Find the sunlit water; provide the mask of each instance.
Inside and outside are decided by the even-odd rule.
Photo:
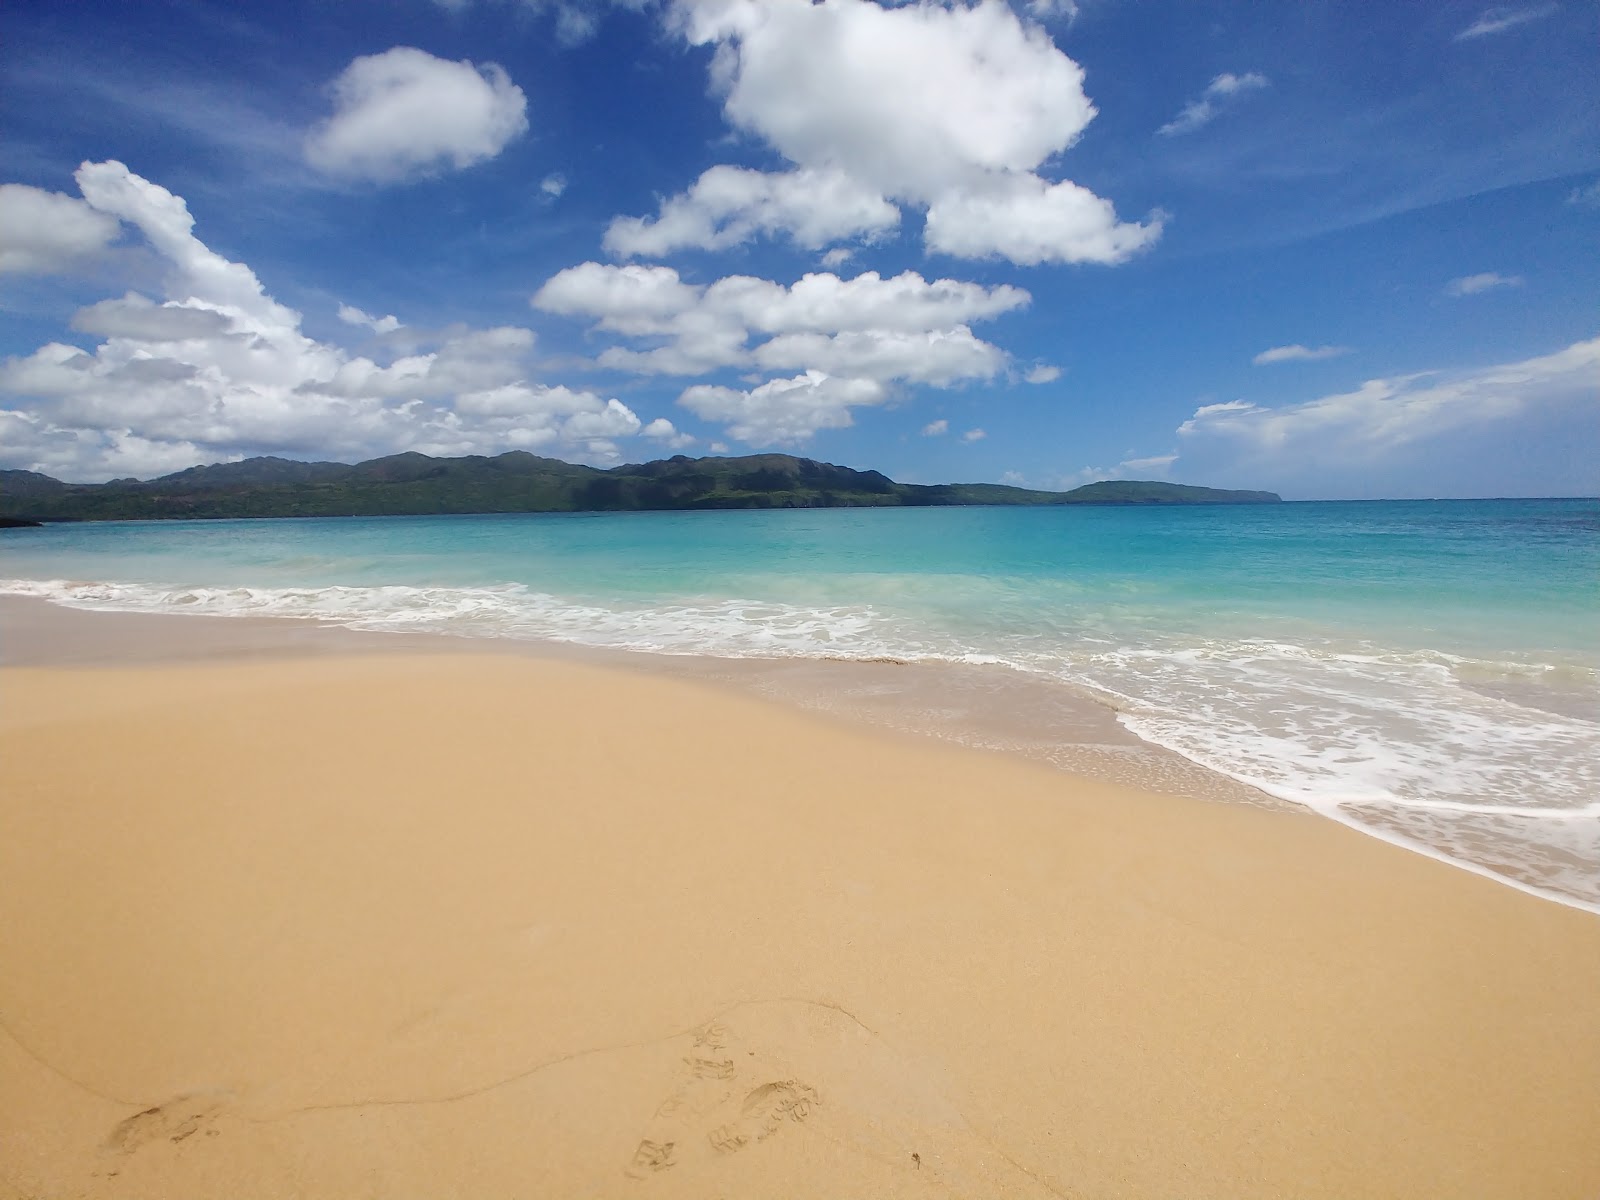
[[[1378,835],[1600,913],[1600,501],[1570,500],[1341,503],[1205,508],[984,508],[591,514],[62,525],[6,535],[0,550],[0,590],[84,607],[310,617],[371,629],[408,629],[725,657],[887,658],[1002,665],[1092,691],[1136,734],[1215,770]]]

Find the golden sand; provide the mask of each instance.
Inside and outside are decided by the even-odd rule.
[[[1600,1195],[1600,921],[1372,840],[1321,819],[1119,790],[995,755],[858,730],[683,680],[507,655],[369,655],[226,663],[0,670],[0,1194],[22,1197],[519,1197],[1574,1197]]]

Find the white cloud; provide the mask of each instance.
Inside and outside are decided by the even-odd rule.
[[[1223,414],[1247,412],[1256,410],[1257,406],[1250,402],[1241,399],[1232,401],[1208,404],[1198,407],[1191,421],[1205,419]]]
[[[1053,365],[1043,364],[1037,364],[1026,372],[1023,377],[1026,383],[1037,385],[1047,384],[1059,380],[1062,374],[1061,368]]]
[[[348,324],[365,327],[381,335],[392,333],[402,328],[401,322],[392,314],[379,318],[371,316],[362,310],[344,303],[340,303],[337,310],[337,315],[340,320]]]
[[[752,351],[753,360],[764,369],[810,368],[857,377],[949,386],[963,379],[990,378],[1004,368],[1005,352],[973,335],[964,324],[950,329],[907,333],[881,330],[849,331],[835,334],[793,333],[776,336]]]
[[[687,192],[663,201],[656,219],[621,217],[613,219],[604,236],[605,250],[620,257],[663,256],[681,248],[722,249],[748,242],[759,234],[786,233],[800,246],[814,250],[832,241],[856,237],[877,238],[898,227],[900,211],[879,194],[836,169],[801,169],[785,173],[769,173],[721,164],[705,171]]]
[[[1165,136],[1177,136],[1195,131],[1214,120],[1234,96],[1269,86],[1268,78],[1256,72],[1249,72],[1242,75],[1227,73],[1216,75],[1197,99],[1188,103],[1174,119],[1158,129],[1158,134]]]
[[[677,271],[667,266],[613,265],[588,262],[562,270],[546,282],[530,300],[533,306],[551,313],[597,318],[597,327],[624,334],[641,335],[665,333],[673,327],[673,322],[698,304],[704,289],[683,283]]]
[[[1567,198],[1569,204],[1591,207],[1600,207],[1600,179],[1587,185],[1574,188]]]
[[[160,305],[137,293],[130,292],[120,299],[107,299],[81,309],[71,318],[71,328],[81,332],[138,341],[168,342],[213,338],[231,331],[231,322],[227,316],[215,310],[169,302]]]
[[[1255,355],[1252,361],[1255,365],[1267,365],[1285,362],[1300,361],[1318,361],[1333,358],[1349,353],[1349,348],[1335,345],[1325,345],[1318,347],[1309,347],[1299,344],[1291,344],[1267,349]]]
[[[829,269],[834,269],[848,262],[854,256],[854,249],[850,247],[836,247],[829,250],[822,256],[821,265]],[[1600,198],[1600,185],[1596,185],[1595,192]]]
[[[818,248],[830,240],[876,236],[895,228],[895,203],[940,209],[945,238],[929,247],[971,257],[1003,254],[1021,244],[1029,262],[1118,261],[1156,236],[1160,225],[1121,227],[1111,205],[1068,183],[1053,183],[1035,173],[1075,142],[1096,112],[1083,90],[1083,70],[1055,46],[1042,26],[1022,19],[1002,0],[950,5],[927,3],[884,6],[864,0],[769,0],[672,0],[670,17],[691,45],[714,45],[713,82],[730,124],[766,143],[798,168],[834,182],[807,205],[769,199],[768,191],[785,194],[795,173],[770,175],[771,185],[757,185],[742,168],[718,167],[740,185],[715,199],[703,193],[720,178],[708,171],[689,191],[664,202],[655,221],[622,217],[612,226],[610,247],[618,253],[665,253],[664,247],[731,245],[759,234],[786,233],[806,247]],[[1029,233],[1019,239],[1005,227],[1031,197]]]
[[[833,165],[883,193],[927,198],[991,171],[1029,171],[1073,143],[1095,113],[1082,90],[1083,70],[1056,48],[1042,28],[1021,23],[1007,5],[992,0],[969,7],[923,4],[887,9],[866,0],[838,0],[822,6],[799,0],[755,4],[720,0],[690,0],[677,6],[690,42],[719,46],[716,82],[724,96],[724,112],[736,127],[760,136],[791,161],[804,165]]]
[[[671,449],[681,449],[694,444],[697,440],[694,436],[680,431],[666,418],[657,418],[642,428],[641,436],[666,444]]]
[[[1019,487],[1025,486],[1026,478],[1022,473],[1014,470],[1006,470],[1000,475],[1000,483],[1010,486]]]
[[[1100,467],[1086,466],[1061,478],[1056,485],[1060,490],[1069,490],[1092,483],[1110,480],[1149,479],[1166,479],[1178,455],[1170,454],[1126,459],[1112,467]]]
[[[962,440],[966,442],[970,443],[985,439],[987,435],[986,431],[980,428],[975,428],[968,430],[962,434]]]
[[[1021,265],[1092,262],[1107,264],[1120,263],[1159,238],[1164,220],[1156,213],[1145,223],[1118,223],[1112,204],[1070,181],[1051,184],[1034,174],[1015,174],[999,177],[989,187],[949,192],[928,207],[924,235],[929,248],[963,258],[1003,257]]]
[[[356,58],[332,83],[336,112],[307,137],[305,155],[313,166],[331,175],[380,182],[394,182],[435,173],[447,167],[461,169],[497,156],[509,142],[527,130],[526,97],[499,65],[442,60],[413,47],[396,47],[385,52]]]
[[[814,370],[789,379],[774,379],[747,391],[711,385],[697,385],[684,390],[678,402],[702,418],[727,423],[729,435],[750,445],[799,445],[820,430],[852,426],[851,407],[881,404],[889,395],[881,383],[864,379],[838,379]]]
[[[830,273],[808,273],[790,287],[750,276],[728,276],[708,286],[686,284],[672,267],[586,263],[562,271],[548,281],[531,300],[541,310],[594,319],[596,329],[665,343],[646,349],[614,346],[600,353],[600,365],[642,373],[699,374],[726,367],[757,366],[773,370],[812,369],[824,374],[947,385],[961,379],[991,377],[1005,366],[1005,353],[973,335],[967,322],[993,318],[1028,304],[1029,293],[1007,284],[991,288],[949,279],[930,281],[911,271],[887,279],[872,271],[846,280]]]
[[[1132,472],[1146,472],[1164,474],[1178,458],[1177,453],[1129,459],[1119,465],[1119,469]]]
[[[0,273],[51,274],[78,267],[105,251],[119,233],[118,221],[74,197],[20,184],[4,184],[0,186]]]
[[[1547,17],[1555,13],[1559,7],[1553,3],[1521,7],[1492,7],[1485,10],[1473,23],[1456,34],[1453,40],[1458,41],[1470,40],[1501,33],[1526,23]]]
[[[1447,295],[1458,298],[1468,296],[1503,287],[1521,287],[1525,282],[1521,276],[1508,276],[1493,272],[1485,272],[1451,280],[1446,286],[1444,290]]]
[[[949,432],[949,423],[947,419],[938,419],[924,426],[921,431],[922,435],[930,437],[943,436]]]
[[[74,315],[74,328],[105,339],[89,350],[57,341],[0,362],[0,462],[81,480],[160,471],[252,453],[308,453],[323,457],[356,458],[409,449],[435,454],[482,453],[549,445],[608,461],[617,455],[611,438],[642,433],[642,421],[621,401],[528,380],[526,360],[535,342],[531,331],[515,327],[475,330],[458,327],[432,339],[432,347],[381,363],[314,340],[300,331],[301,315],[273,300],[248,266],[223,259],[193,235],[193,220],[183,199],[113,163],[85,163],[76,175],[86,201],[96,212],[128,222],[168,264],[167,298],[161,303],[135,293],[89,305]],[[346,306],[345,319],[380,328],[388,323]]]
[[[1081,6],[1076,0],[1028,0],[1028,11],[1038,19],[1047,19],[1058,16],[1065,18],[1070,24],[1079,14]]]
[[[566,177],[560,173],[551,173],[544,178],[539,185],[542,193],[553,198],[559,198],[565,191],[568,185]]]
[[[1549,355],[1470,371],[1425,373],[1367,381],[1356,390],[1280,407],[1266,407],[1242,400],[1203,406],[1179,428],[1186,477],[1200,472],[1241,481],[1236,486],[1280,488],[1304,494],[1313,487],[1325,494],[1368,495],[1371,479],[1404,477],[1405,467],[1414,466],[1421,494],[1442,494],[1430,489],[1453,460],[1440,447],[1471,445],[1473,458],[1462,449],[1458,460],[1489,476],[1511,430],[1524,433],[1537,418],[1587,413],[1587,450],[1578,450],[1589,462],[1600,461],[1594,418],[1600,398],[1600,337]]]

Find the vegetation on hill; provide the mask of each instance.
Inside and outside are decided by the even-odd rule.
[[[1271,492],[1219,490],[1145,481],[1108,481],[1065,492],[1038,491],[992,484],[902,485],[875,471],[862,471],[782,454],[692,459],[684,456],[603,470],[516,451],[493,457],[434,458],[416,453],[397,454],[352,465],[265,457],[192,468],[148,481],[121,479],[95,485],[71,485],[31,471],[0,471],[0,516],[44,521],[185,518],[213,518],[863,506],[1272,503],[1281,499]]]

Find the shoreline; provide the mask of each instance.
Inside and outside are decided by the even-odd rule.
[[[153,664],[224,658],[238,660],[351,653],[485,654],[585,663],[713,684],[848,724],[864,723],[891,736],[940,742],[1037,762],[1076,777],[1174,796],[1278,811],[1309,813],[1386,844],[1552,903],[1600,917],[1600,905],[1516,874],[1505,864],[1491,865],[1453,856],[1385,821],[1360,820],[1343,806],[1286,799],[1142,737],[1120,721],[1118,706],[1088,690],[1000,665],[794,656],[765,658],[650,652],[536,638],[485,637],[439,631],[356,629],[320,618],[82,608],[41,597],[0,595],[0,670],[9,665],[110,665]]]
[[[764,658],[652,652],[572,643],[546,638],[479,637],[446,632],[355,629],[320,618],[90,609],[36,597],[0,595],[0,632],[0,666],[111,666],[348,653],[496,654],[585,663],[710,683],[846,722],[864,722],[893,735],[940,741],[1040,762],[1070,774],[1174,795],[1288,811],[1308,811],[1307,806],[1270,795],[1139,736],[1119,722],[1115,706],[1083,689],[997,665],[797,656]]]
[[[1205,803],[1087,780],[1022,760],[858,726],[699,680],[556,657],[427,649],[335,629],[314,654],[218,656],[198,625],[186,621],[189,661],[0,670],[0,1122],[0,1193],[121,1196],[405,1194],[668,1196],[924,1195],[1125,1196],[1593,1195],[1600,1163],[1584,1114],[1600,1105],[1600,923],[1302,813]],[[76,640],[81,660],[114,653],[127,623],[102,645]]]

